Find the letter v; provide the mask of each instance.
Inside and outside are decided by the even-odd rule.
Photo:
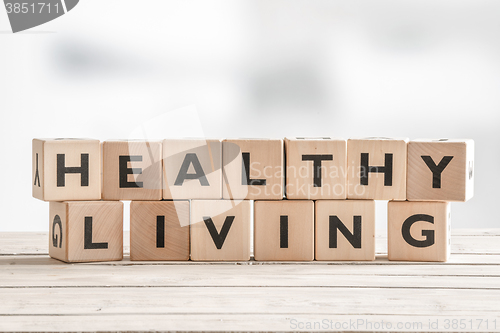
[[[217,248],[217,249],[221,249],[223,245],[228,233],[231,226],[234,220],[235,216],[227,216],[221,229],[220,233],[218,233],[216,228],[211,218],[211,217],[204,216],[203,219],[212,238]]]

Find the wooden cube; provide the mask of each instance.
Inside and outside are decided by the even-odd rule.
[[[132,201],[130,207],[130,260],[189,260],[190,253],[189,240],[189,223],[190,213],[189,201]]]
[[[99,140],[85,139],[33,139],[32,144],[32,193],[33,197],[47,201],[82,200],[97,200],[101,199],[100,160]]]
[[[68,262],[81,262],[104,261],[122,260],[123,254],[123,202],[87,201],[69,202],[50,202],[49,214],[50,218],[49,233],[49,255],[53,258]]]
[[[473,172],[474,154],[474,140],[440,139],[433,140],[427,139],[420,139],[409,142],[408,149],[407,199],[411,201],[466,201],[473,196],[474,176]]]
[[[346,199],[346,162],[347,154],[346,141],[342,139],[334,139],[327,137],[322,138],[289,138],[285,139],[286,173],[286,197],[289,199]]]
[[[223,199],[262,199],[279,200],[283,199],[283,141],[280,139],[236,139],[234,140],[223,140]]]
[[[314,202],[311,200],[283,200],[281,201],[255,201],[254,206],[254,259],[260,261],[309,261],[314,259]]]
[[[191,203],[191,260],[196,261],[246,261],[250,259],[250,238],[251,216],[251,205],[250,201],[214,200],[193,200]]]
[[[447,202],[411,202],[405,201],[401,202],[391,201],[388,204],[388,260],[411,261],[447,261],[450,251],[450,204]]]
[[[163,199],[222,199],[222,145],[221,140],[187,139],[179,140],[167,139],[163,141],[163,179],[164,183],[163,194]]]
[[[102,196],[104,200],[161,200],[162,196],[162,159],[161,142],[131,141],[105,141],[103,144],[103,187]]]
[[[375,202],[372,200],[321,200],[315,202],[315,260],[375,260]]]
[[[359,139],[349,139],[347,143],[348,185],[347,199],[406,200],[407,145],[408,139],[404,138],[399,139],[381,138],[363,138]]]

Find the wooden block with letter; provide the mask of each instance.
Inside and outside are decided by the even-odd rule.
[[[474,140],[440,139],[433,140],[425,139],[409,141],[408,148],[407,199],[411,201],[466,201],[473,196],[474,177],[473,173],[474,153]]]
[[[413,261],[447,261],[450,251],[450,204],[447,202],[428,202],[390,201],[388,204],[388,260]]]
[[[33,139],[32,144],[32,191],[33,197],[43,200],[48,201],[81,200],[99,200],[101,196],[100,155],[99,140],[85,139]]]
[[[283,140],[279,139],[234,139],[234,140],[223,140],[223,199],[274,200],[279,200],[283,199],[283,153]]]
[[[49,214],[50,218],[49,233],[49,255],[53,258],[68,262],[80,262],[103,261],[122,260],[123,254],[123,202],[89,201],[72,201],[70,202],[50,202]]]
[[[163,193],[163,199],[222,199],[222,145],[221,140],[187,139],[180,140],[168,139],[163,141],[163,180],[164,184]]]
[[[189,260],[190,251],[189,244],[189,201],[132,201],[130,207],[130,260]]]
[[[191,260],[196,261],[246,261],[250,259],[250,238],[251,216],[251,203],[247,200],[240,201],[224,200],[193,200],[191,203]]]
[[[311,200],[284,200],[280,201],[255,201],[254,206],[254,254],[255,260],[264,261],[268,260],[289,261],[305,261],[314,259],[314,202]]]
[[[361,138],[359,139],[349,139],[347,143],[348,186],[347,199],[354,199],[395,200],[406,200],[406,194],[407,147],[408,138],[397,139],[385,138]]]
[[[372,200],[318,200],[315,204],[315,260],[375,260],[375,202]]]
[[[105,141],[103,144],[103,187],[102,196],[104,200],[161,200],[162,196],[162,160],[161,142],[133,141]]]
[[[322,138],[289,138],[285,139],[286,173],[286,197],[289,199],[346,199],[346,160],[347,156],[346,141],[342,139],[334,139],[327,137]]]

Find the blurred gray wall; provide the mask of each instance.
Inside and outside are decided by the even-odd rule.
[[[100,139],[127,138],[139,133],[149,138],[203,134],[209,137],[359,136],[405,136],[411,138],[473,138],[476,143],[476,196],[468,202],[452,204],[453,228],[491,228],[500,226],[495,215],[500,179],[492,175],[500,164],[499,136],[500,112],[500,1],[175,1],[85,0],[63,17],[23,33],[12,35],[5,10],[0,10],[0,65],[1,155],[0,172],[2,178],[0,231],[47,230],[48,205],[31,197],[31,138],[36,137],[91,137]],[[378,204],[378,228],[385,228],[385,203]],[[174,121],[168,113],[180,109]]]

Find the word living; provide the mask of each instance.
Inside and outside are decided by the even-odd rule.
[[[33,197],[50,202],[49,252],[51,257],[68,262],[121,260],[123,256],[123,200],[130,200],[130,260],[147,260],[241,261],[250,260],[250,232],[253,224],[254,259],[260,261],[375,260],[375,200],[388,200],[388,259],[402,261],[446,261],[449,255],[450,231],[450,202],[465,202],[473,196],[473,180],[474,142],[470,140],[424,139],[410,141],[405,138],[358,138],[346,140],[327,138],[287,138],[282,139],[186,139],[155,141],[101,141],[89,139],[33,139]]]

